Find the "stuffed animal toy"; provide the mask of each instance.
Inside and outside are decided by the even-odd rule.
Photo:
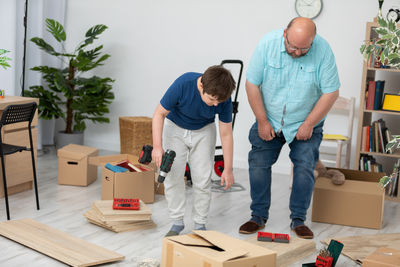
[[[334,169],[327,170],[326,168],[320,160],[318,160],[318,161],[315,168],[314,173],[315,178],[322,177],[330,178],[333,184],[338,185],[340,185],[344,183],[345,181],[345,177],[343,173],[338,170],[334,170]]]

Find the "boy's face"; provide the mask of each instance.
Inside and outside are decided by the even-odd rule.
[[[203,102],[209,106],[216,106],[220,103],[215,97],[203,92],[200,94],[203,101]]]

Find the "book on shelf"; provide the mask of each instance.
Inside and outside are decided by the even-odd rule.
[[[389,130],[386,126],[385,120],[381,119],[372,122],[371,125],[367,125],[363,126],[362,130],[361,141],[361,151],[369,152],[386,153],[386,146],[390,138],[390,134]]]
[[[376,110],[381,110],[382,108],[383,97],[384,93],[384,89],[385,81],[383,80],[377,80],[375,83],[375,93],[373,109]]]
[[[376,81],[371,80],[369,81],[368,82],[368,92],[366,104],[366,109],[369,110],[373,110],[374,104],[375,93],[376,87]]]

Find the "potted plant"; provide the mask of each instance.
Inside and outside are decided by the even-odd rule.
[[[7,53],[10,52],[4,49],[0,49],[0,66],[1,66],[5,69],[10,66],[8,62],[9,61],[12,59],[6,56],[3,55]]]
[[[38,109],[40,118],[46,119],[59,118],[63,118],[66,123],[65,130],[58,133],[57,142],[57,147],[72,143],[83,144],[83,132],[86,127],[86,121],[89,120],[98,123],[108,123],[110,119],[103,116],[109,112],[109,106],[114,98],[112,90],[112,84],[114,80],[108,77],[90,76],[86,73],[103,64],[111,55],[101,53],[103,45],[92,47],[91,46],[98,36],[106,30],[107,26],[101,24],[93,26],[86,32],[85,39],[77,45],[73,51],[65,51],[66,33],[63,26],[58,22],[52,19],[46,19],[47,31],[51,33],[55,40],[61,44],[62,51],[57,51],[48,43],[41,38],[37,37],[32,38],[31,41],[48,54],[56,57],[62,61],[64,67],[60,68],[56,68],[49,66],[37,66],[30,69],[41,73],[46,83],[46,88],[41,85],[31,86],[26,92],[27,96],[39,98],[40,102]]]
[[[400,29],[396,27],[396,23],[392,20],[387,20],[379,16],[378,21],[379,27],[373,29],[378,35],[378,37],[370,40],[365,40],[363,45],[361,45],[360,50],[366,60],[371,60],[369,59],[378,60],[382,65],[396,68],[400,68]]]

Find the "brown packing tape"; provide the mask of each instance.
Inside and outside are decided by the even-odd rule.
[[[166,267],[173,267],[173,257],[174,245],[171,243],[167,243],[166,254],[167,254],[167,258]]]
[[[211,267],[211,264],[207,262],[204,262],[203,265],[203,267]]]

